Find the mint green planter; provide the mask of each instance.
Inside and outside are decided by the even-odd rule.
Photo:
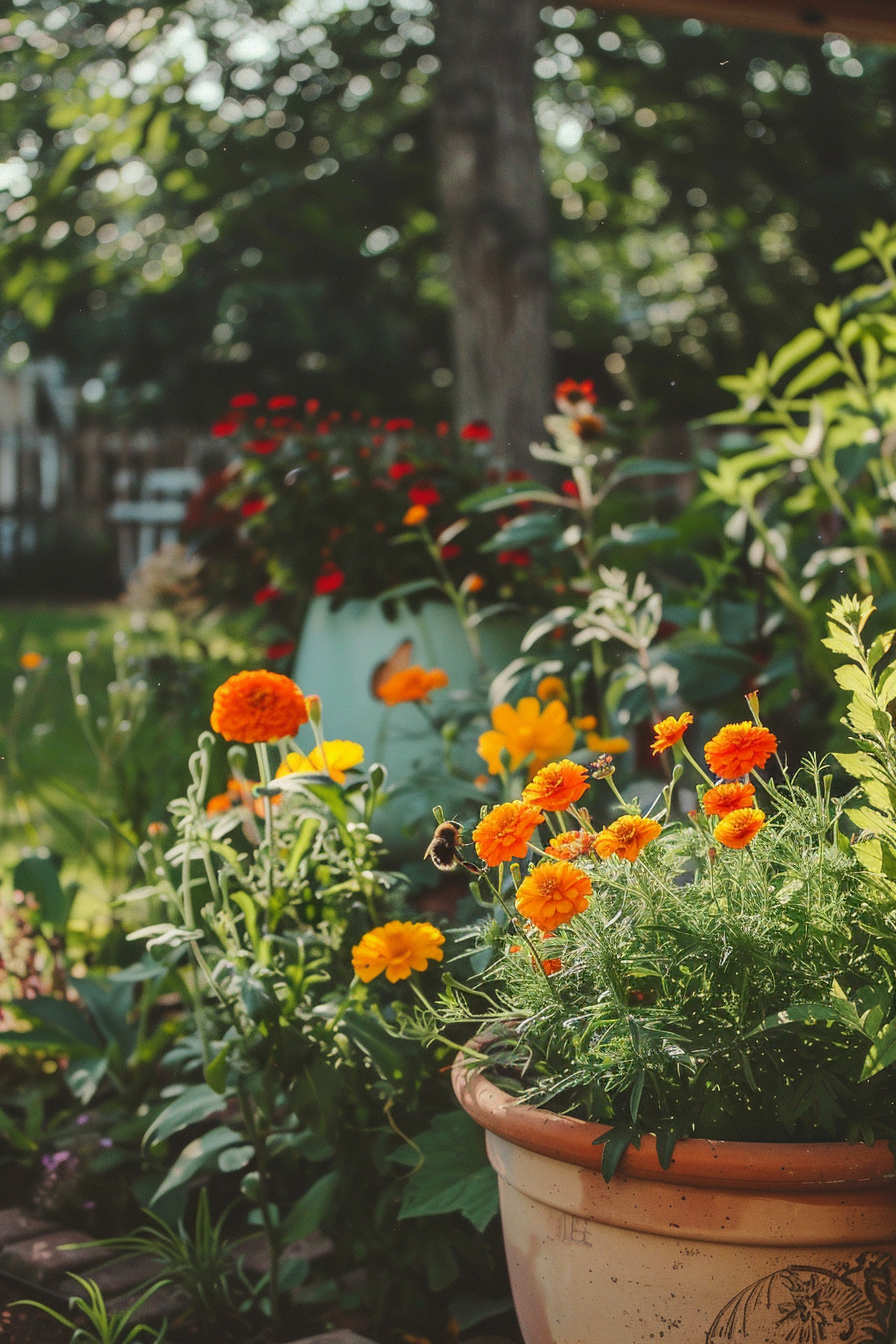
[[[443,668],[451,679],[448,688],[433,693],[432,704],[441,708],[454,699],[466,700],[477,688],[476,665],[456,611],[446,604],[427,603],[415,614],[402,602],[395,621],[386,620],[379,600],[353,599],[332,613],[328,598],[315,598],[309,607],[294,668],[294,677],[304,693],[317,693],[322,699],[325,737],[355,740],[365,747],[365,767],[377,760],[386,766],[392,786],[444,772],[442,741],[427,725],[419,709],[411,703],[388,708],[372,694],[371,679],[374,670],[406,640],[412,640],[411,663]],[[441,801],[451,814],[451,781],[425,780],[410,793],[392,801],[377,814],[376,828],[396,857],[421,859],[433,826],[431,807]],[[501,616],[479,627],[484,659],[492,676],[516,656],[527,622]]]

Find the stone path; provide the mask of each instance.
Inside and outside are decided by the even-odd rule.
[[[91,1278],[101,1290],[111,1313],[128,1308],[142,1293],[141,1285],[157,1270],[159,1262],[146,1254],[122,1259],[111,1257],[108,1248],[88,1244],[95,1240],[79,1230],[59,1228],[21,1208],[0,1209],[0,1272],[65,1303],[81,1289],[71,1275]],[[188,1299],[181,1289],[165,1284],[149,1297],[132,1319],[156,1324],[166,1317],[173,1320],[184,1310]],[[263,1236],[257,1235],[235,1245],[234,1258],[242,1263],[247,1275],[260,1278],[269,1268],[269,1257]],[[333,1250],[333,1242],[317,1232],[284,1248],[283,1260],[302,1258],[315,1261]],[[323,1336],[330,1344],[371,1344],[349,1331],[339,1331]]]

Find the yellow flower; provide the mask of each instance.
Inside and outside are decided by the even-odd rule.
[[[552,700],[560,700],[565,702],[569,699],[566,689],[561,677],[550,675],[542,678],[537,685],[536,692],[539,699],[544,702],[548,702]]]
[[[586,744],[589,749],[597,754],[605,754],[614,755],[621,754],[630,749],[630,741],[624,737],[620,736],[605,738],[595,732],[588,732],[585,737]]]
[[[565,756],[572,750],[575,740],[575,730],[569,722],[566,708],[560,700],[550,701],[543,709],[537,697],[523,697],[514,708],[507,702],[497,705],[492,711],[491,717],[493,728],[479,736],[478,753],[487,763],[490,774],[502,773],[501,753],[506,750],[509,756],[511,770],[515,770],[531,756],[530,775],[534,774],[542,765]]]
[[[315,746],[308,755],[297,752],[288,753],[285,762],[277,769],[277,777],[299,772],[328,773],[335,782],[344,785],[347,771],[360,764],[364,757],[364,749],[362,745],[348,740],[337,740],[323,742],[323,748]]]
[[[412,505],[406,512],[403,518],[404,525],[409,526],[419,525],[426,521],[429,515],[429,509],[424,505],[419,504],[417,505]]]
[[[426,971],[428,959],[439,961],[443,959],[442,945],[445,941],[444,935],[429,922],[412,923],[394,920],[367,932],[352,950],[352,962],[355,973],[364,983],[368,983],[384,971],[390,983],[409,978],[412,970]]]

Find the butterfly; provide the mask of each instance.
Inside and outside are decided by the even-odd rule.
[[[372,672],[370,680],[370,689],[374,698],[380,699],[380,689],[392,676],[399,672],[404,671],[410,666],[413,650],[413,640],[405,638],[388,657],[376,665]]]

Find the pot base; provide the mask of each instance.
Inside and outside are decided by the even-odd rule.
[[[506,1251],[514,1298],[526,1344],[640,1344],[668,1339],[682,1344],[890,1344],[896,1317],[896,1238],[870,1241],[870,1234],[892,1224],[892,1205],[873,1193],[804,1195],[715,1191],[616,1176],[608,1188],[599,1174],[526,1151],[489,1133],[489,1157],[498,1174]]]

